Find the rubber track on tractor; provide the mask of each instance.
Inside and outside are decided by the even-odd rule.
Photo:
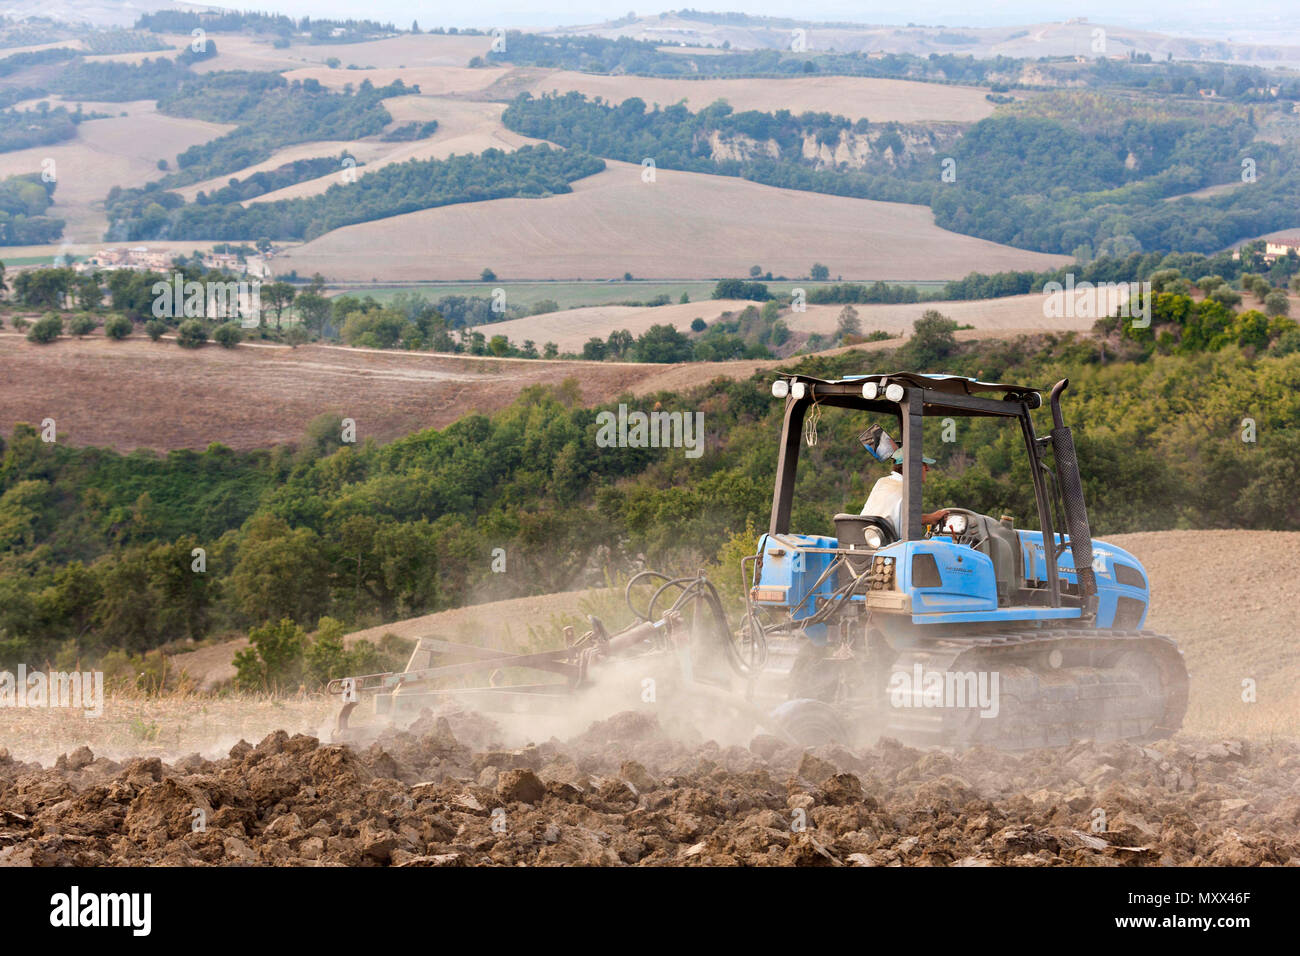
[[[998,674],[998,713],[985,718],[973,707],[922,707],[919,691],[912,706],[897,706],[897,697],[885,703],[889,716],[885,733],[913,743],[947,746],[984,745],[1005,750],[1064,746],[1075,740],[1154,740],[1171,735],[1180,727],[1188,702],[1188,681],[1182,653],[1172,639],[1152,632],[1070,628],[1054,630],[1031,629],[944,639],[922,648],[903,650],[891,668],[912,675],[918,663],[922,673]],[[1052,667],[1053,651],[1060,651],[1063,666]]]

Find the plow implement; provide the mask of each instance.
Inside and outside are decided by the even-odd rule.
[[[564,628],[565,647],[538,652],[516,653],[427,637],[419,638],[404,671],[335,679],[328,684],[328,692],[342,698],[334,732],[338,740],[355,736],[351,720],[358,707],[367,704],[368,713],[392,725],[408,723],[424,711],[449,702],[487,713],[561,717],[583,710],[587,698],[599,696],[598,706],[627,709],[668,700],[677,715],[719,714],[789,740],[779,721],[753,700],[753,685],[729,634],[715,588],[703,577],[673,579],[658,572],[644,572],[628,583],[629,607],[634,587],[645,580],[663,581],[651,599],[640,621],[611,634],[598,617],[589,618],[590,628],[580,636],[572,626]],[[649,618],[665,591],[673,591],[678,599],[656,619]],[[734,665],[730,674],[719,664],[726,659]]]

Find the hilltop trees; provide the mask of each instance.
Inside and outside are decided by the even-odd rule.
[[[322,193],[308,197],[242,205],[237,202],[185,204],[178,194],[154,190],[111,196],[109,202],[116,225],[131,240],[157,237],[256,240],[259,250],[277,240],[311,239],[336,228],[438,206],[518,196],[535,197],[571,192],[570,182],[603,170],[604,162],[577,150],[559,150],[543,144],[508,152],[493,148],[476,155],[454,155],[445,159],[414,160],[388,165],[352,182],[335,184]]]

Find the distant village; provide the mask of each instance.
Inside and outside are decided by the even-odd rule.
[[[168,271],[176,254],[168,251],[152,250],[144,246],[138,247],[101,249],[92,256],[75,264],[74,268],[78,273],[122,269],[132,269],[142,271]],[[209,268],[233,274],[261,279],[270,278],[270,267],[264,256],[250,256],[242,259],[235,253],[205,252],[202,256],[203,264]]]

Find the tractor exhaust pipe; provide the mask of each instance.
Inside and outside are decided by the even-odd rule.
[[[1081,478],[1071,429],[1065,425],[1059,398],[1068,386],[1068,379],[1062,379],[1050,391],[1050,402],[1053,425],[1050,435],[1052,444],[1057,478],[1062,492],[1065,516],[1080,593],[1085,602],[1085,613],[1095,613],[1097,589],[1092,563],[1093,557],[1091,534],[1083,492]]]

